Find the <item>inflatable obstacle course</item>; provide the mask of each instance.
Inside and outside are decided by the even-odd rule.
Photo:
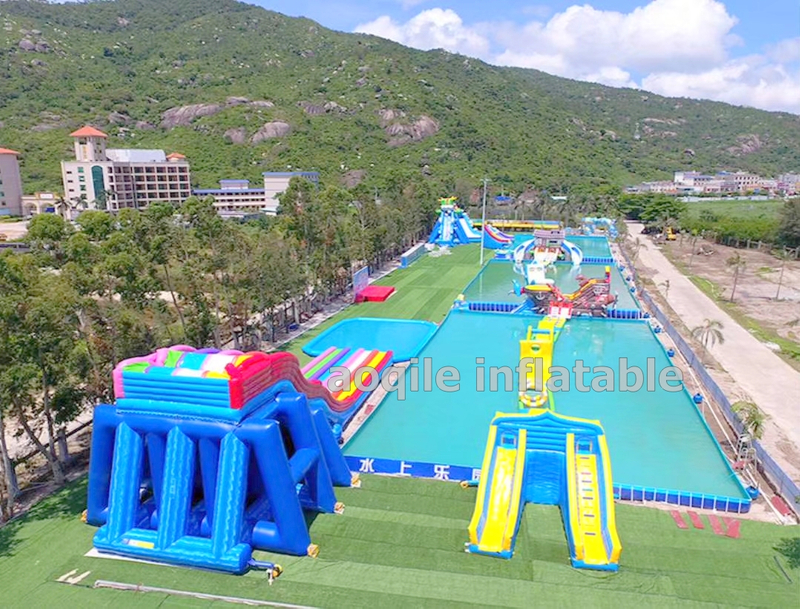
[[[114,371],[115,404],[95,407],[90,465],[87,522],[100,527],[93,540],[97,550],[129,557],[239,573],[259,563],[251,558],[254,549],[301,555],[317,551],[311,543],[304,512],[332,512],[338,509],[333,486],[350,486],[351,476],[329,422],[330,405],[338,400],[322,386],[305,379],[293,355],[285,354],[197,351],[181,345],[120,363]],[[340,397],[345,402],[358,399],[353,393]]]

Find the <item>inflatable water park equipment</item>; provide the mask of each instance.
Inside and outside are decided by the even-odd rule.
[[[552,284],[552,280],[546,279],[545,275],[547,268],[562,258],[572,263],[574,268],[579,267],[583,259],[582,251],[577,246],[565,239],[565,231],[561,227],[554,229],[538,229],[534,231],[534,238],[524,242],[515,248],[513,252],[514,270],[524,276],[528,284]]]
[[[587,278],[578,274],[579,289],[572,293],[564,294],[553,283],[539,283],[527,285],[521,288],[515,283],[515,292],[519,295],[525,294],[527,298],[527,307],[537,313],[569,318],[574,315],[588,315],[598,317],[606,317],[609,313],[609,307],[616,302],[617,298],[611,292],[611,267],[605,266],[604,278]]]
[[[519,398],[520,408],[553,408],[552,396],[548,391],[546,384],[551,375],[550,371],[552,364],[554,347],[557,339],[567,320],[567,316],[549,315],[540,321],[536,329],[529,325],[526,338],[520,341],[520,364],[527,363],[526,380],[525,387],[520,389]]]
[[[576,568],[618,571],[621,547],[616,528],[611,468],[605,433],[599,422],[560,415],[545,409],[536,409],[527,414],[496,414],[490,427],[481,473],[475,510],[468,528],[470,542],[465,546],[468,552],[508,559],[512,557],[525,503],[558,505],[561,510],[572,565]]]
[[[307,380],[292,354],[206,350],[177,346],[121,362],[113,372],[115,405],[97,405],[94,414],[86,521],[100,527],[93,539],[97,550],[127,557],[237,573],[265,565],[251,557],[254,549],[299,555],[316,554],[303,513],[340,511],[333,486],[350,486],[353,481],[329,421],[336,408],[347,410],[362,397],[351,387],[334,396],[316,380]],[[306,370],[311,379],[320,370]],[[380,361],[375,353],[369,362]]]
[[[484,235],[474,227],[473,222],[465,210],[458,206],[456,197],[440,198],[440,214],[429,239],[429,243],[449,247],[473,243],[483,243],[484,247],[491,249],[501,249],[511,247],[514,238],[491,227]]]
[[[492,225],[496,229],[515,232],[531,232],[538,229],[542,229],[546,230],[553,229],[558,229],[561,225],[560,221],[539,220],[535,221],[521,220],[490,219],[485,222]],[[477,226],[481,226],[481,220],[476,220],[473,224]]]
[[[584,234],[589,235],[606,235],[614,239],[619,235],[614,220],[602,217],[586,217],[582,219],[582,225]]]

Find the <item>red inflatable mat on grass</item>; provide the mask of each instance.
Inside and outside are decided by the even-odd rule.
[[[392,286],[380,286],[372,285],[367,287],[356,295],[355,302],[382,302],[386,300],[395,292],[395,288]]]

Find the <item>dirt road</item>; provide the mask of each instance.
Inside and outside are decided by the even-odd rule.
[[[768,417],[762,442],[773,457],[796,482],[800,482],[800,374],[746,330],[740,326],[678,270],[659,250],[648,237],[641,235],[642,224],[628,223],[630,234],[641,238],[642,246],[638,253],[637,266],[647,267],[661,295],[666,297],[664,282],[669,281],[668,302],[689,329],[699,326],[707,319],[720,321],[723,325],[724,343],[711,346],[709,352]]]

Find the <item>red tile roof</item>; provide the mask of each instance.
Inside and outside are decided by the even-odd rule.
[[[167,159],[185,159],[186,157],[185,155],[181,154],[182,153],[173,152],[166,156]]]
[[[10,149],[4,148],[0,148],[0,154],[4,154],[19,155],[20,153],[16,151]]]
[[[108,137],[107,134],[93,127],[89,126],[85,126],[70,134],[71,137]]]

